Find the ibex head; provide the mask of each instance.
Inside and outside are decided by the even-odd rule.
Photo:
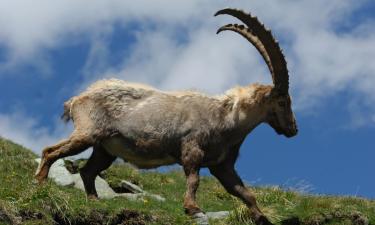
[[[267,98],[268,105],[266,122],[279,134],[283,134],[287,137],[292,137],[296,135],[298,131],[294,114],[291,107],[291,99],[289,95],[289,77],[286,60],[278,43],[273,36],[270,30],[265,28],[263,24],[259,22],[257,18],[240,10],[227,8],[219,11],[214,16],[226,14],[233,16],[240,20],[246,25],[230,24],[223,26],[218,29],[217,33],[228,30],[233,31],[241,35],[256,47],[256,48],[262,56],[266,63],[272,76],[273,83],[274,85]]]

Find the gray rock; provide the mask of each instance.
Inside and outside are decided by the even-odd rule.
[[[116,193],[115,193],[105,180],[98,176],[97,176],[95,180],[95,185],[98,195],[99,198],[104,199],[109,199],[120,196]],[[74,187],[80,189],[84,191],[85,190],[84,187],[83,182],[80,175],[78,174],[72,174],[72,175],[74,182]]]
[[[73,185],[74,183],[72,176],[72,174],[68,171],[64,165],[64,161],[62,159],[58,159],[51,167],[48,176],[48,178],[50,178],[59,185],[62,186],[66,186]],[[40,163],[41,159],[39,158],[34,160],[37,162]]]
[[[147,193],[146,191],[146,196],[150,197],[158,201],[164,202],[166,199],[163,197],[159,195]]]
[[[209,219],[207,215],[201,212],[199,213],[197,213],[192,216],[192,218],[196,221],[197,225],[209,225]]]
[[[135,193],[116,193],[109,185],[105,180],[98,176],[95,180],[95,184],[98,195],[99,198],[104,199],[111,199],[117,197],[124,197],[130,200],[142,200],[146,196],[154,199],[158,201],[165,201],[165,198],[158,195],[148,193],[143,190],[138,186],[127,181],[122,180],[121,185],[126,185],[126,187]],[[85,191],[84,187],[83,182],[79,174],[72,174],[66,169],[64,161],[61,159],[59,159],[51,166],[48,177],[59,185],[63,186],[67,186],[71,185],[78,189]],[[40,158],[35,160],[36,162],[40,163],[41,159]]]
[[[213,219],[223,219],[227,217],[228,217],[230,212],[228,211],[220,211],[216,212],[207,212],[206,214],[208,218]]]
[[[222,219],[226,218],[229,214],[229,211],[220,211],[218,212],[210,212],[204,213],[202,212],[194,214],[192,217],[198,225],[209,225],[209,219]]]
[[[124,197],[128,199],[129,200],[133,201],[140,200],[144,200],[145,194],[141,193],[135,193],[137,194],[131,193],[117,193],[118,196]]]
[[[122,180],[120,184],[120,185],[133,193],[144,193],[144,191],[138,186],[132,183],[125,180]]]
[[[142,200],[147,195],[144,193],[117,193],[113,191],[113,190],[105,180],[98,176],[95,180],[95,185],[99,199],[111,199],[117,197],[122,197],[126,198],[131,201]],[[83,182],[79,174],[73,174],[74,183],[74,187],[80,189],[84,191],[84,187]]]
[[[161,195],[152,194],[145,191],[143,189],[136,185],[132,183],[125,180],[122,180],[120,185],[130,191],[135,194],[140,194],[137,196],[146,196],[155,199],[155,200],[164,202],[165,200],[165,198],[160,196]],[[122,195],[129,195],[129,193],[125,193]]]

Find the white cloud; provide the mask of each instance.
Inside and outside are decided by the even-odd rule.
[[[375,95],[373,88],[375,84],[375,20],[371,18],[358,24],[353,24],[350,18],[352,13],[371,0],[302,0],[298,1],[288,0],[283,1],[267,0],[262,1],[188,0],[184,1],[158,0],[145,0],[133,1],[127,0],[89,1],[58,1],[42,0],[34,2],[19,0],[8,1],[0,0],[0,44],[8,50],[7,62],[2,64],[0,68],[12,68],[21,63],[35,64],[45,71],[49,71],[47,50],[87,41],[91,42],[91,49],[82,72],[86,80],[86,85],[96,79],[107,76],[115,76],[128,80],[143,82],[165,89],[177,89],[196,88],[212,93],[217,93],[237,84],[245,85],[251,82],[270,82],[270,77],[266,67],[257,53],[248,43],[236,34],[226,33],[216,36],[215,31],[221,24],[239,22],[234,18],[222,16],[215,19],[212,15],[216,10],[228,6],[246,9],[259,17],[275,34],[279,38],[287,56],[291,77],[291,85],[296,107],[301,113],[307,112],[311,106],[321,105],[328,97],[333,97],[345,90],[355,93],[357,103],[354,108],[348,99],[348,114],[362,115],[356,124],[361,125],[373,120]],[[135,33],[136,41],[130,49],[129,57],[121,65],[109,65],[106,59],[109,54],[108,41],[115,23],[119,23],[131,33]],[[136,22],[139,28],[131,31],[127,25],[132,22]],[[3,119],[0,129],[12,121]],[[47,132],[42,129],[39,135],[42,141]],[[31,133],[23,133],[25,143]],[[34,125],[27,125],[25,129],[32,129]],[[341,27],[346,27],[344,31],[338,31]],[[365,113],[358,113],[364,110],[370,111]],[[180,40],[183,35],[184,42]]]
[[[68,137],[69,133],[72,128],[71,126],[64,126],[59,120],[55,127],[52,131],[44,127],[38,126],[38,122],[34,119],[26,116],[22,113],[16,112],[12,114],[0,114],[0,137],[6,138],[11,140],[33,150],[36,153],[40,154],[43,148],[49,145],[55,144],[62,139]]]
[[[339,26],[347,26],[351,21],[347,18],[366,1],[340,0],[328,1],[280,1],[263,1],[237,2],[232,4],[240,8],[249,9],[274,30],[277,37],[281,39],[289,63],[292,91],[295,97],[296,108],[301,111],[305,111],[314,106],[344,90],[350,90],[367,97],[366,101],[375,99],[375,93],[371,90],[375,83],[375,64],[371,63],[375,56],[375,35],[374,20],[365,21],[361,24],[354,24],[345,31],[338,32]],[[168,23],[170,19],[155,29],[146,29],[137,35],[137,41],[130,58],[120,67],[109,69],[105,76],[117,76],[124,79],[145,82],[165,89],[195,88],[214,93],[220,92],[236,84],[244,85],[250,82],[258,82],[270,81],[268,73],[264,64],[255,51],[250,49],[249,44],[234,34],[222,34],[218,37],[214,34],[214,30],[225,21],[232,22],[238,22],[233,18],[215,18],[211,17],[212,12],[221,7],[222,2],[218,2],[215,6],[210,6],[203,10],[202,17],[192,25],[181,22],[177,24],[187,38],[186,43],[177,43],[178,35],[173,32],[176,28],[176,23]],[[98,77],[89,79],[90,83]]]
[[[178,24],[193,22],[200,12],[199,8],[209,5],[210,2],[203,3],[196,0],[192,1],[144,0],[137,1],[125,0],[111,0],[107,1],[93,0],[89,2],[69,0],[63,1],[54,1],[44,0],[34,1],[16,0],[12,1],[0,0],[0,44],[9,49],[8,60],[2,67],[14,67],[19,62],[25,62],[32,59],[35,59],[35,55],[44,50],[59,46],[70,45],[81,41],[82,37],[86,37],[101,31],[115,22],[125,22],[141,20],[147,20],[154,23],[161,23],[165,22]]]
[[[166,90],[187,89],[192,88],[206,91],[212,93],[220,93],[225,89],[240,83],[263,82],[271,83],[271,77],[267,69],[261,62],[262,58],[255,53],[255,48],[252,48],[249,43],[232,34],[227,34],[220,37],[217,37],[213,29],[205,29],[208,27],[203,27],[198,30],[187,31],[188,40],[187,43],[179,43],[174,38],[174,34],[162,30],[146,32],[139,37],[131,56],[119,70],[111,69],[104,76],[111,77],[115,76],[128,80],[141,82],[150,84]],[[94,76],[93,80],[99,78]],[[238,41],[232,41],[237,38]],[[88,83],[92,83],[91,79]]]
[[[40,126],[38,120],[34,118],[28,117],[25,113],[19,112],[15,112],[10,114],[0,114],[0,137],[5,138],[11,140],[16,143],[21,144],[25,147],[28,148],[39,155],[41,155],[42,150],[46,147],[56,144],[60,141],[69,137],[73,129],[72,124],[65,124],[60,120],[56,120],[53,125],[53,129],[45,127]],[[85,151],[77,155],[72,156],[70,157],[75,159],[82,158],[88,158],[92,152],[92,148],[90,148]]]
[[[112,32],[111,26],[117,22],[125,24],[136,21],[143,27],[137,36],[137,44],[133,49],[131,63],[127,62],[120,71],[108,70],[117,73],[127,72],[129,78],[136,74],[146,74],[138,77],[143,81],[145,77],[153,84],[168,88],[193,87],[210,91],[221,91],[234,83],[244,83],[255,80],[247,77],[253,72],[258,80],[258,72],[266,73],[264,65],[259,60],[254,63],[255,51],[251,52],[239,38],[216,37],[213,32],[222,21],[237,21],[233,19],[213,18],[212,14],[217,10],[227,5],[250,10],[261,18],[281,39],[287,41],[283,44],[290,63],[292,84],[298,91],[300,105],[308,105],[310,96],[332,95],[354,83],[357,90],[367,92],[369,81],[373,82],[374,67],[371,63],[374,53],[375,32],[371,23],[361,24],[351,32],[340,34],[335,33],[335,26],[349,23],[346,19],[348,15],[367,1],[342,0],[292,1],[239,1],[233,2],[223,1],[171,1],[165,0],[145,1],[95,0],[89,2],[72,0],[53,2],[46,0],[32,2],[19,0],[9,1],[4,0],[0,9],[0,42],[9,49],[8,61],[12,66],[16,62],[27,60],[39,60],[38,65],[48,68],[43,61],[43,54],[34,56],[43,50],[90,40],[93,44],[84,70],[86,74],[104,70],[105,65],[98,65],[105,54],[109,54],[103,41],[95,37],[101,34]],[[187,33],[188,43],[182,45],[177,42],[178,37],[177,30]],[[198,83],[196,78],[207,77],[203,81]],[[228,52],[228,45],[235,47]],[[212,86],[207,88],[207,82]],[[155,27],[149,26],[156,23]],[[159,44],[164,44],[162,49]],[[206,71],[203,76],[201,71]]]

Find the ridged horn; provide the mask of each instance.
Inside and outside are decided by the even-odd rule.
[[[228,8],[218,11],[214,16],[226,14],[233,16],[240,20],[247,25],[247,29],[242,25],[236,25],[229,24],[219,28],[218,33],[222,32],[220,31],[230,30],[240,34],[256,47],[256,48],[262,56],[266,63],[270,71],[274,85],[275,90],[280,94],[287,94],[289,87],[289,78],[286,60],[278,43],[273,36],[270,30],[267,29],[258,19],[245,12],[241,10]]]

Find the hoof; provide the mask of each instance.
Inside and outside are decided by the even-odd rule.
[[[41,167],[42,168],[38,168],[34,176],[34,178],[37,182],[37,183],[41,184],[45,182],[48,176],[49,168]]]
[[[262,216],[258,218],[255,223],[257,224],[255,225],[275,225],[271,223],[265,216]]]
[[[209,225],[209,220],[207,215],[202,212],[198,212],[200,213],[196,213],[192,215],[192,217],[195,221],[197,224],[198,225]]]
[[[40,185],[43,183],[39,183],[41,182],[36,178],[34,177],[33,181],[32,179],[32,184],[36,185]]]
[[[97,195],[91,194],[89,195],[87,195],[87,199],[93,201],[98,201],[99,199]]]
[[[199,213],[203,213],[204,214],[200,208],[198,207],[191,207],[187,208],[186,206],[185,210],[185,214],[190,215],[188,216],[192,216]]]
[[[33,181],[34,185],[35,184],[41,185],[46,182],[46,178],[48,178],[44,176],[40,176],[39,174],[37,175],[35,175]]]

